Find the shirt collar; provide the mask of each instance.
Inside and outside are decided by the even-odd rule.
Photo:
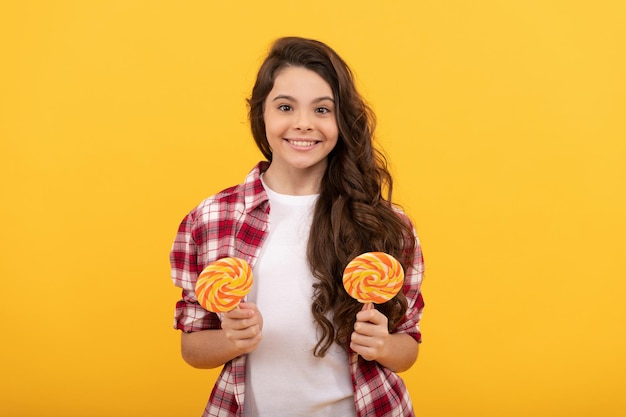
[[[269,166],[269,161],[261,161],[249,172],[243,184],[244,186],[244,197],[245,211],[248,213],[257,208],[269,200],[268,196],[262,184],[260,177],[261,173],[265,172]]]

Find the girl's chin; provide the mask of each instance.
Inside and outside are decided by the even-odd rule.
[[[311,171],[324,170],[326,166],[326,160],[312,160],[309,159],[305,160],[297,160],[283,161],[278,164],[275,164],[275,160],[271,163],[277,168],[281,170],[286,172],[301,171]]]

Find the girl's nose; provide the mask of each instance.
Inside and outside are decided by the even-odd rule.
[[[299,131],[309,131],[313,129],[312,123],[307,115],[301,112],[299,112],[296,116],[294,123],[294,128]]]

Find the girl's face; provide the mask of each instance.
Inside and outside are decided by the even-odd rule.
[[[272,150],[272,170],[288,175],[311,174],[321,177],[326,169],[327,157],[338,141],[338,128],[336,120],[334,98],[331,87],[317,73],[302,67],[288,67],[277,73],[272,89],[265,100],[264,111],[264,118],[267,139]]]

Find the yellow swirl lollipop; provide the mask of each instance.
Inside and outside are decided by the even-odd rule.
[[[247,262],[239,258],[231,257],[227,257],[218,260],[206,266],[199,276],[196,285],[195,290],[196,296],[199,302],[206,310],[217,313],[233,310],[250,290],[253,280],[252,270]]]
[[[347,266],[344,271],[343,278],[343,284],[348,294],[362,303],[372,303],[381,304],[390,300],[399,292],[402,287],[404,280],[404,271],[399,261],[390,255],[382,252],[368,252],[355,257]]]

